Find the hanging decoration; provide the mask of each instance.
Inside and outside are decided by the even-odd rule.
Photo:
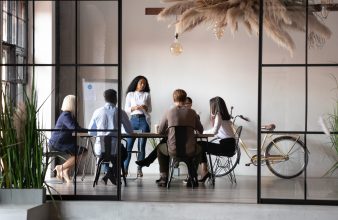
[[[246,29],[248,33],[258,35],[259,29],[259,0],[161,0],[164,2],[173,4],[162,10],[158,16],[159,21],[165,19],[171,16],[176,16],[176,21],[174,21],[178,35],[191,30],[203,23],[210,24],[217,39],[221,38],[224,33],[225,27],[229,27],[232,33],[235,33],[238,29],[239,24],[242,24]],[[289,33],[291,30],[305,32],[306,28],[306,13],[305,0],[263,0],[264,13],[263,22],[265,33],[275,42],[282,47],[288,50],[292,56],[295,48],[295,44],[293,38]],[[308,41],[310,46],[322,45],[331,35],[330,29],[318,19],[318,13],[323,13],[310,6],[308,16]]]

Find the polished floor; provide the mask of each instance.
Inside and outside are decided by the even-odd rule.
[[[183,184],[184,175],[174,177],[170,189],[159,187],[154,183],[158,176],[147,174],[141,178],[135,178],[129,177],[127,180],[127,188],[123,184],[121,190],[122,200],[127,201],[162,202],[196,202],[235,203],[257,203],[257,176],[237,176],[237,183],[230,183],[228,176],[224,177],[216,178],[215,188],[208,182],[199,185],[199,187],[194,189],[188,188]],[[261,192],[262,198],[297,199],[304,199],[304,189],[307,188],[307,199],[326,200],[338,200],[338,178],[308,178],[305,185],[304,178],[282,179],[272,176],[270,177],[262,177],[261,181],[262,185]],[[93,176],[86,176],[83,181],[78,177],[76,184],[76,195],[117,195],[117,187],[109,183],[105,186],[103,182],[99,182],[97,186],[93,187]],[[53,194],[68,195],[74,194],[74,183],[64,183],[54,178],[52,178],[46,182],[55,190]]]

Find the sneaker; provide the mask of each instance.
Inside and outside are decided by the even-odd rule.
[[[159,181],[157,183],[158,186],[161,187],[166,187],[167,185],[168,180],[167,177],[161,177]]]

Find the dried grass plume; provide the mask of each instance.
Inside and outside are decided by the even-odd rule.
[[[163,10],[158,16],[158,20],[163,20],[169,17],[174,16],[176,20],[175,24],[179,34],[192,30],[198,25],[204,23],[212,25],[216,24],[219,28],[223,28],[227,26],[231,29],[232,33],[236,32],[240,23],[244,25],[248,33],[258,35],[259,27],[259,0],[163,0],[163,2],[172,4]],[[264,16],[263,20],[264,24],[264,30],[269,37],[279,45],[289,51],[292,57],[295,46],[294,41],[289,33],[290,30],[305,31],[306,10],[304,5],[299,1],[271,0],[264,0]],[[322,45],[331,35],[330,29],[321,22],[315,15],[316,12],[310,7],[308,16],[309,34],[308,38],[310,47],[314,47],[318,45]]]

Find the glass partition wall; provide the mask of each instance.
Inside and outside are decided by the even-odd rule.
[[[258,203],[312,204],[338,204],[337,175],[337,145],[336,141],[337,127],[337,94],[338,60],[336,36],[338,28],[335,22],[338,17],[337,11],[325,9],[333,9],[337,2],[331,0],[327,6],[324,1],[297,1],[297,8],[290,0],[288,11],[297,10],[304,23],[301,24],[304,32],[288,32],[294,43],[294,48],[288,51],[277,53],[271,49],[271,38],[265,34],[260,36],[259,94],[258,113],[259,120],[258,133],[258,144],[262,144],[265,135],[272,136],[271,146],[260,150],[260,166],[258,166],[258,191],[257,195]],[[331,38],[325,41],[327,34],[324,29],[320,30],[315,22],[314,18],[324,24],[331,31]],[[274,131],[265,130],[260,127],[270,123],[275,123]],[[270,28],[265,22],[261,27],[264,31]],[[263,12],[268,14],[268,10],[275,10],[270,7],[266,7]],[[300,22],[293,22],[294,25]]]
[[[258,115],[257,146],[262,145],[265,135],[268,135],[264,147],[258,148],[257,203],[313,204],[338,204],[337,175],[337,147],[336,138],[337,132],[338,64],[337,43],[335,37],[338,32],[337,22],[338,12],[327,10],[323,15],[321,7],[316,9],[320,20],[331,30],[331,39],[324,43],[323,39],[318,38],[314,46],[309,39],[314,39],[309,18],[306,16],[304,28],[306,33],[290,32],[295,44],[293,53],[287,50],[274,49],[272,41],[265,35],[261,34],[259,40]],[[23,90],[31,87],[33,77],[38,96],[40,127],[47,137],[58,130],[54,128],[57,119],[61,113],[62,102],[65,96],[71,94],[77,97],[75,117],[81,127],[87,129],[94,110],[104,105],[103,92],[107,89],[115,89],[118,93],[118,106],[121,106],[121,90],[122,72],[121,68],[122,26],[121,13],[122,1],[1,1],[2,14],[1,19],[1,71],[2,89],[8,89],[14,105],[23,100]],[[119,200],[121,196],[121,184],[116,186],[110,183],[106,186],[102,182],[93,188],[93,178],[96,171],[95,137],[77,135],[84,130],[74,129],[69,131],[77,136],[77,145],[87,147],[87,158],[76,157],[76,163],[70,174],[72,178],[69,183],[56,178],[52,171],[57,164],[63,164],[63,155],[53,157],[46,178],[46,183],[56,189],[51,191],[55,199],[72,200]],[[306,14],[310,8],[309,4],[316,4],[321,1],[304,1],[302,9],[298,12]],[[261,125],[275,123],[274,131],[262,130]],[[121,127],[117,128],[117,138],[121,140]],[[267,27],[260,21],[261,30]],[[115,172],[120,174],[118,165]],[[325,133],[325,126],[330,131]],[[330,4],[338,4],[336,0]],[[264,8],[265,12],[271,8]]]
[[[106,89],[116,89],[118,101],[117,106],[121,106],[121,52],[121,1],[35,1],[31,3],[30,11],[33,23],[31,35],[33,44],[32,48],[33,58],[30,70],[35,73],[37,79],[37,88],[44,92],[39,94],[39,102],[46,101],[41,108],[41,118],[51,118],[50,122],[44,124],[42,129],[49,139],[53,132],[61,132],[54,127],[61,112],[64,98],[68,95],[76,95],[75,118],[81,129],[65,129],[76,137],[77,146],[86,147],[87,151],[85,156],[75,154],[75,167],[69,170],[70,181],[67,183],[65,176],[56,177],[53,171],[56,165],[64,164],[70,157],[64,154],[53,153],[50,159],[50,166],[46,178],[46,183],[52,188],[51,193],[54,199],[73,200],[91,199],[96,200],[120,200],[120,184],[114,185],[108,180],[107,185],[101,180],[106,170],[101,170],[97,185],[93,186],[94,176],[97,168],[96,164],[99,157],[95,149],[100,147],[95,137],[90,137],[85,129],[89,129],[89,123],[95,110],[106,105],[103,94]],[[113,138],[120,138],[120,126],[111,130],[101,130],[99,131],[113,132],[117,135]],[[47,59],[46,51],[51,52],[49,59]],[[120,166],[114,168],[119,175]],[[62,173],[66,172],[62,167]],[[46,25],[50,21],[50,26]],[[46,36],[46,32],[51,34]],[[95,132],[95,128],[90,131]]]

